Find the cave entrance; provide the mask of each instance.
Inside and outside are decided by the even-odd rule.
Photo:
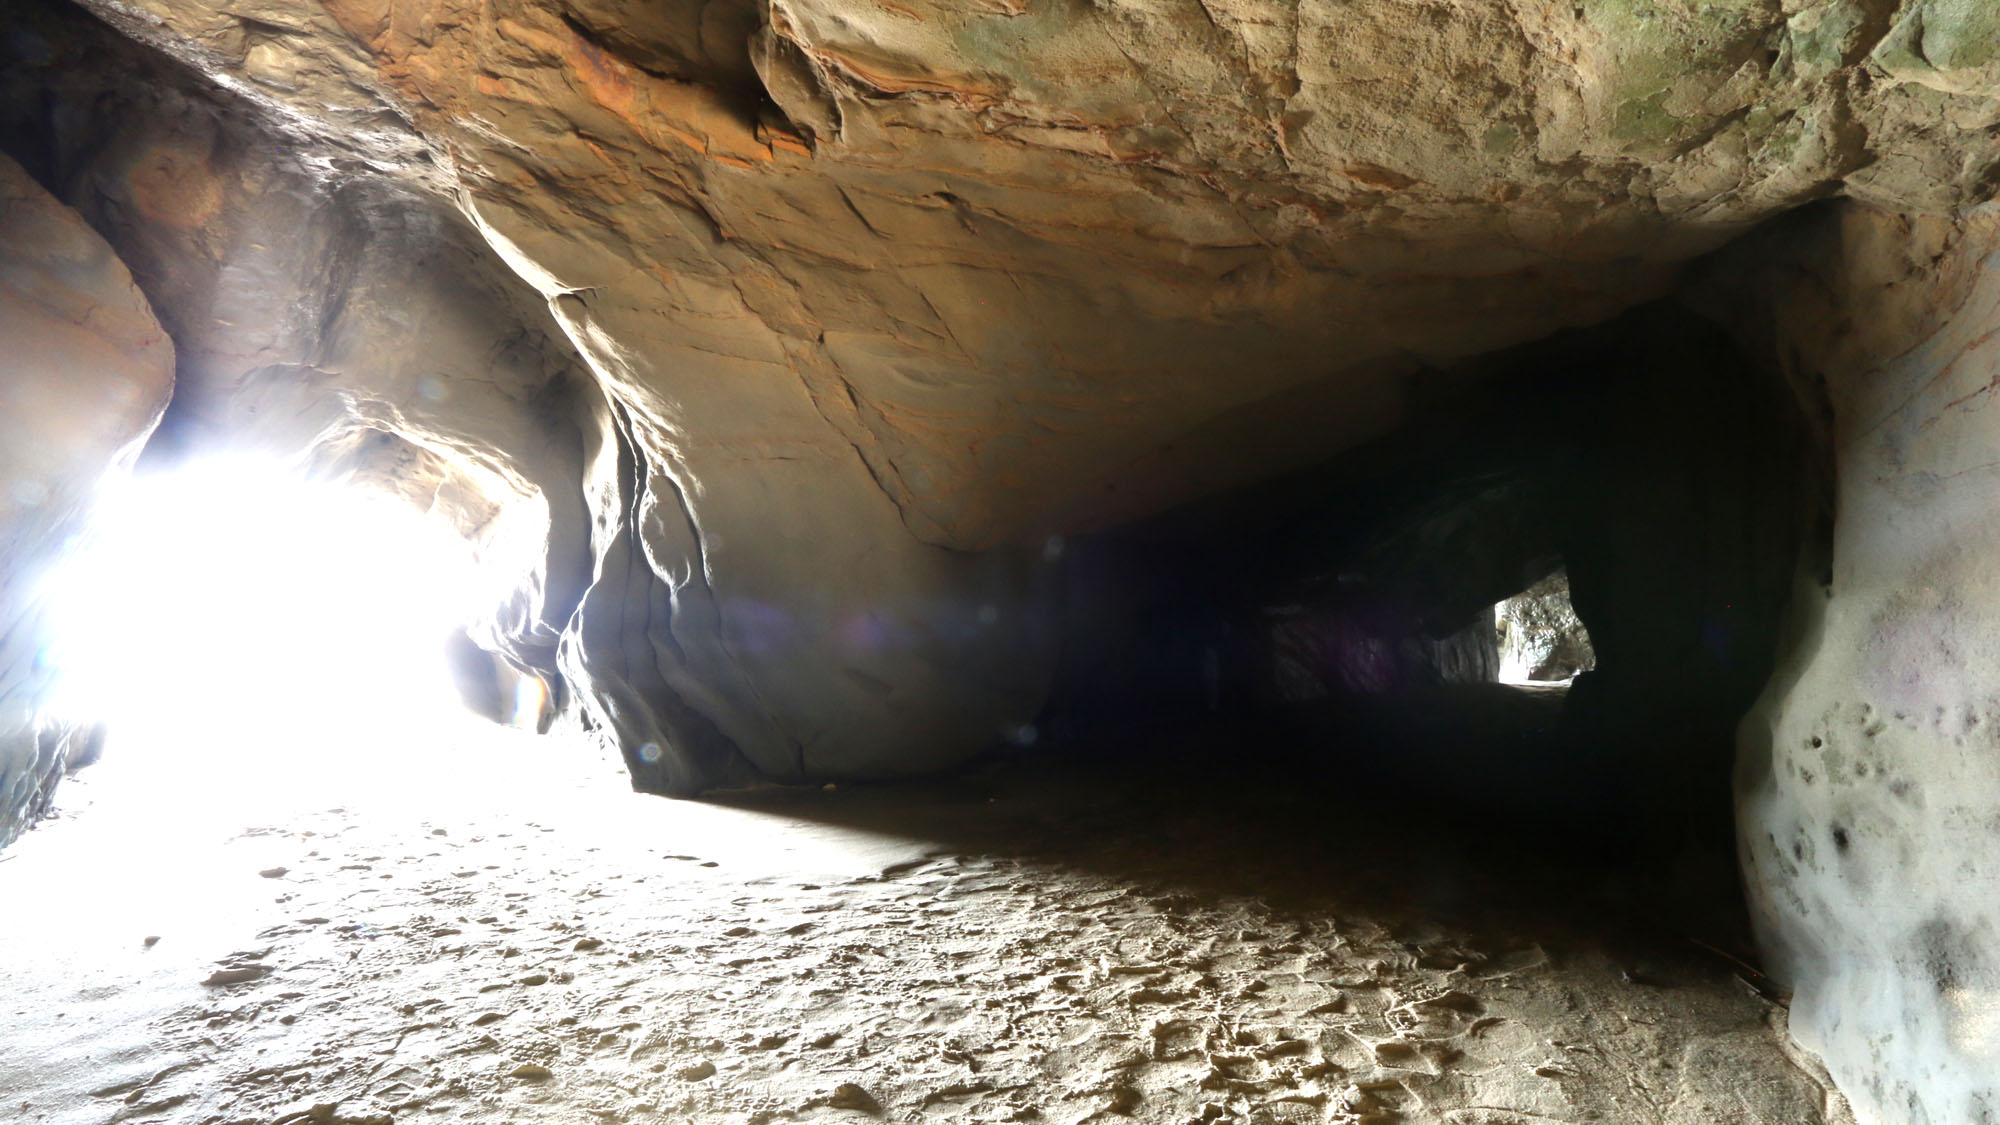
[[[471,718],[457,702],[446,658],[446,641],[485,596],[466,542],[402,500],[362,488],[312,482],[278,464],[241,458],[208,460],[139,475],[108,497],[87,543],[55,579],[55,641],[46,655],[62,676],[57,716],[103,723],[106,784],[125,777],[165,800],[265,805],[288,796],[327,796],[339,780],[406,769],[415,749],[446,744]]]

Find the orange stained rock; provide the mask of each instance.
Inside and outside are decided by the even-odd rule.
[[[568,26],[548,31],[517,18],[501,17],[488,25],[498,39],[529,51],[551,67],[560,66],[592,103],[621,119],[644,144],[655,149],[684,148],[731,166],[747,168],[773,163],[773,144],[799,155],[811,155],[811,148],[797,135],[757,123],[720,94],[703,86],[645,73]],[[377,71],[384,81],[415,103],[430,105],[457,119],[477,112],[477,107],[464,104],[467,95],[560,106],[561,98],[536,88],[532,72],[508,77],[482,70],[472,76],[470,88],[463,82],[468,60],[461,56],[482,54],[482,44],[422,45],[394,33],[380,5],[366,0],[324,0],[336,22],[375,51]]]
[[[368,44],[372,49],[380,51],[390,30],[391,0],[321,0],[321,5],[342,29],[359,41]]]
[[[812,150],[806,139],[795,133],[768,125],[760,122],[756,127],[755,138],[773,150],[782,149],[804,156],[811,156]]]

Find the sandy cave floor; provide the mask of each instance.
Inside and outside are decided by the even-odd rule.
[[[21,1122],[867,1122],[1444,1122],[1462,1124],[1844,1121],[1844,1111],[1782,1045],[1783,1012],[1729,956],[1732,930],[1662,920],[1664,896],[1615,872],[1506,848],[1504,824],[1476,825],[1471,847],[1419,793],[1360,792],[1182,767],[1149,778],[1035,758],[992,764],[940,782],[755,792],[704,805],[626,793],[618,766],[579,742],[464,727],[426,757],[382,746],[278,780],[250,761],[186,769],[113,757],[65,786],[60,813],[0,857],[0,1114]],[[266,782],[239,793],[219,780],[228,774]]]

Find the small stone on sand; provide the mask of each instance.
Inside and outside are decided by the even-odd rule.
[[[833,1108],[856,1110],[878,1115],[883,1110],[876,1098],[860,1086],[852,1083],[843,1083],[838,1086],[826,1103]]]

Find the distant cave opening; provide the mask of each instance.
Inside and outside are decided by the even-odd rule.
[[[1494,606],[1499,662],[1498,681],[1511,684],[1564,684],[1597,665],[1587,626],[1578,618],[1570,598],[1567,569],[1560,569]]]
[[[1356,792],[1391,794],[1390,809],[1412,802],[1460,835],[1465,854],[1521,844],[1542,854],[1666,866],[1698,850],[1715,900],[1734,899],[1730,783],[1735,727],[1768,677],[1797,550],[1807,459],[1797,408],[1734,342],[1687,310],[1666,303],[1480,360],[1413,391],[1408,421],[1385,437],[1302,471],[1074,543],[1065,664],[1045,725],[1059,742],[1133,744],[1139,761],[1162,745],[1201,744],[1199,767],[1324,789],[1334,801]]]

